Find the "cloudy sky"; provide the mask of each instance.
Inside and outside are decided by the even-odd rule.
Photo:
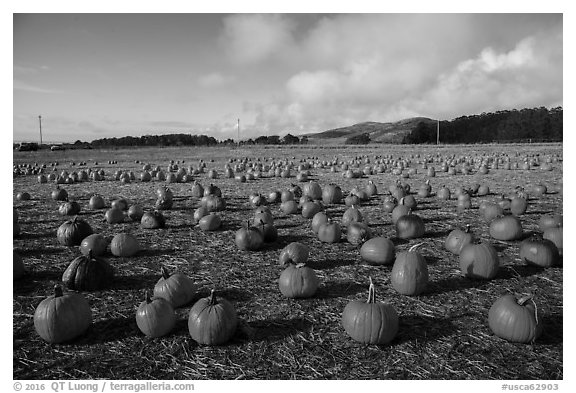
[[[321,131],[365,121],[395,121],[414,116],[449,119],[464,115],[514,108],[563,106],[563,14],[155,14],[20,14],[13,16],[13,140],[37,140],[38,118],[42,114],[44,141],[90,141],[102,137],[187,132],[211,135],[218,139],[236,138],[237,118],[241,120],[242,136],[298,134]]]

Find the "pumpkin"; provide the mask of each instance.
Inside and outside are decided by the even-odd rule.
[[[57,186],[55,190],[52,191],[51,196],[53,200],[60,201],[66,201],[68,197],[68,194],[66,190]]]
[[[134,204],[129,207],[128,212],[127,214],[130,219],[137,222],[140,222],[144,213],[144,212],[143,208],[139,205],[138,204]]]
[[[320,225],[318,229],[318,238],[321,242],[330,243],[336,243],[340,242],[341,238],[341,228],[339,224],[330,220],[325,223]]]
[[[210,213],[206,207],[202,206],[201,206],[194,211],[193,217],[193,221],[196,225],[200,220],[201,218],[209,214]]]
[[[273,224],[269,223],[265,223],[264,221],[260,221],[260,224],[254,226],[261,232],[264,243],[271,243],[275,242],[278,238],[278,233],[277,229]]]
[[[538,224],[540,231],[544,232],[546,229],[551,228],[562,227],[563,225],[563,216],[559,215],[542,215],[539,220]]]
[[[162,198],[158,198],[155,203],[154,208],[157,210],[168,210],[172,209],[173,205],[173,199]]]
[[[114,236],[111,242],[110,246],[112,254],[116,256],[123,257],[129,257],[135,255],[140,249],[140,245],[136,238],[131,235],[125,233],[121,233]]]
[[[326,223],[328,220],[328,216],[323,212],[319,212],[314,215],[314,216],[312,220],[311,226],[314,233],[317,234],[319,229],[320,225]]]
[[[81,207],[76,201],[66,201],[60,205],[58,210],[60,215],[76,215],[80,213]]]
[[[90,198],[89,203],[89,208],[92,209],[101,209],[105,207],[105,202],[103,197],[98,195],[94,195]]]
[[[76,246],[80,245],[83,239],[93,233],[91,226],[85,221],[76,217],[73,218],[75,219],[67,221],[60,226],[57,231],[57,238],[58,242],[62,245],[69,246]]]
[[[544,195],[547,191],[547,187],[546,186],[542,184],[540,184],[533,186],[532,191],[532,192],[534,195],[539,197]]]
[[[366,241],[372,237],[371,231],[366,223],[360,222],[353,222],[348,225],[347,232],[347,240],[350,244],[358,246],[362,244]]]
[[[520,245],[520,259],[527,264],[545,268],[550,267],[557,263],[560,257],[558,249],[554,243],[547,239],[530,238],[523,241]]]
[[[124,212],[121,210],[117,208],[111,208],[106,211],[105,216],[105,220],[110,224],[122,223],[124,221],[125,217]]]
[[[415,210],[416,206],[417,206],[417,202],[414,196],[412,195],[406,195],[405,197],[401,198],[400,204],[402,204],[406,206],[411,210]]]
[[[112,267],[106,259],[94,256],[89,249],[88,255],[83,255],[78,257],[73,260],[64,272],[61,280],[68,289],[80,291],[93,291],[105,288],[110,284],[114,276],[114,272]]]
[[[21,257],[17,252],[13,251],[13,280],[17,280],[21,278],[26,275],[26,270],[23,262]]]
[[[461,251],[464,246],[473,242],[474,241],[474,237],[470,230],[470,225],[466,225],[464,232],[460,229],[456,229],[450,232],[445,241],[445,248],[454,254],[459,255]]]
[[[493,303],[488,313],[488,323],[490,328],[495,335],[508,341],[522,343],[532,343],[539,337],[542,332],[542,314],[538,311],[532,296],[524,296],[518,300],[512,293],[501,297]]]
[[[99,256],[103,255],[106,251],[108,246],[108,241],[100,234],[91,234],[83,239],[79,247],[79,249],[82,255],[88,256],[91,251],[93,256]]]
[[[211,194],[210,195],[204,196],[201,200],[201,205],[207,208],[209,212],[217,211],[221,211],[225,210],[226,206],[225,200],[222,197]]]
[[[563,254],[563,227],[552,227],[554,228],[549,228],[545,230],[543,234],[543,238],[552,241],[556,246],[560,255],[562,256]]]
[[[360,197],[352,193],[345,197],[344,202],[347,207],[351,207],[355,205],[359,205],[361,202]]]
[[[483,202],[479,207],[480,211],[484,218],[487,222],[491,222],[493,219],[503,215],[504,214],[504,210],[503,209],[499,204],[490,202]]]
[[[218,299],[215,294],[215,290],[212,290],[210,296],[199,300],[190,310],[188,321],[189,332],[192,338],[200,344],[207,345],[219,345],[224,343],[231,339],[235,333],[238,324],[238,320],[236,312],[232,304],[225,299]]]
[[[164,228],[166,221],[164,215],[156,210],[152,212],[147,212],[142,215],[140,222],[143,229],[155,229]]]
[[[393,263],[395,256],[395,249],[394,245],[390,239],[382,237],[375,237],[364,242],[360,250],[361,257],[368,263],[372,265],[387,265]]]
[[[287,190],[283,190],[281,194],[281,202],[293,201],[294,199],[294,195],[291,191]]]
[[[260,225],[262,221],[266,224],[272,224],[274,223],[274,219],[271,213],[266,211],[263,211],[255,213],[253,221],[254,227]]]
[[[444,186],[438,190],[436,194],[439,199],[444,200],[449,200],[451,197],[451,193],[449,189],[445,186]]]
[[[323,203],[327,205],[336,204],[340,203],[343,197],[342,189],[338,185],[332,184],[328,184],[322,191],[322,198]]]
[[[490,194],[490,190],[488,185],[481,185],[478,187],[477,194],[479,196],[485,196]]]
[[[190,302],[193,298],[196,292],[197,288],[189,277],[182,273],[177,272],[172,274],[162,265],[161,270],[162,276],[154,286],[154,297],[162,298],[168,301],[175,308],[182,306]]]
[[[248,227],[237,230],[235,236],[235,243],[240,250],[244,250],[253,251],[259,250],[263,245],[264,241],[262,234],[256,227],[251,226],[248,223]]]
[[[425,258],[416,250],[422,243],[411,247],[407,252],[402,252],[397,255],[393,266],[390,278],[392,285],[397,292],[404,295],[419,295],[424,291],[428,283],[428,270]]]
[[[16,199],[20,201],[26,201],[31,199],[31,197],[29,193],[27,192],[20,192],[16,194]]]
[[[397,237],[401,239],[412,239],[422,237],[425,233],[425,226],[424,222],[421,217],[415,214],[408,214],[402,216],[397,220],[395,225],[396,229]]]
[[[279,288],[281,293],[288,298],[307,298],[314,295],[319,285],[319,280],[314,270],[304,264],[306,263],[301,263],[294,265],[290,263],[281,274],[279,280]]]
[[[392,305],[379,302],[376,301],[375,288],[370,278],[369,294],[367,302],[355,300],[348,303],[344,309],[341,320],[346,333],[353,339],[358,342],[365,344],[386,344],[392,341],[398,332],[399,324],[398,314]]]
[[[510,208],[511,213],[516,216],[522,215],[526,212],[528,205],[527,199],[522,197],[515,197],[511,199]]]
[[[166,299],[156,297],[152,298],[147,290],[146,290],[145,299],[139,306],[136,312],[136,322],[138,327],[142,333],[149,337],[154,338],[163,336],[169,333],[175,326],[177,318],[174,310],[171,304]]]
[[[298,204],[293,200],[289,200],[281,203],[280,208],[285,214],[296,214],[298,211]]]
[[[462,274],[467,277],[477,279],[491,279],[495,277],[499,268],[499,258],[496,249],[491,244],[484,242],[476,244],[472,243],[464,246],[459,255],[459,263]]]
[[[203,186],[199,183],[195,181],[192,186],[191,192],[192,196],[198,198],[202,198],[204,195],[204,190]]]
[[[212,231],[216,230],[221,227],[222,223],[222,221],[219,215],[213,212],[209,213],[211,214],[206,215],[199,220],[198,225],[202,231]]]
[[[111,202],[111,208],[113,209],[117,209],[123,211],[127,211],[129,207],[129,205],[128,201],[124,198],[118,198],[120,199],[116,199]]]
[[[395,207],[392,211],[391,218],[392,224],[396,224],[400,217],[410,214],[411,212],[410,208],[402,203],[402,199],[400,203],[400,204]]]
[[[322,199],[322,190],[320,186],[317,182],[313,181],[311,181],[303,185],[302,191],[302,195],[306,195],[308,196],[313,200],[318,200]]]
[[[279,262],[281,266],[285,266],[289,264],[299,264],[306,263],[309,257],[309,247],[301,243],[297,242],[292,242],[283,248],[280,254],[279,258]]]
[[[499,240],[506,241],[516,240],[522,237],[523,233],[522,225],[519,219],[514,216],[506,216],[494,219],[490,224],[489,231],[490,235],[495,239]]]
[[[371,180],[369,180],[367,185],[365,188],[365,192],[367,193],[368,197],[373,197],[371,196],[377,195],[377,188],[373,181]]]
[[[341,224],[344,227],[346,227],[353,222],[363,222],[365,221],[363,216],[359,209],[358,209],[354,206],[349,207],[344,213],[342,217]]]
[[[271,191],[266,199],[266,202],[271,204],[276,203],[281,200],[281,195],[280,191]]]
[[[320,212],[321,208],[320,204],[315,202],[307,202],[302,205],[302,209],[301,213],[304,218],[309,219],[313,218],[316,213]]]
[[[54,289],[54,294],[41,301],[37,307],[34,314],[34,326],[36,331],[41,338],[50,343],[60,343],[72,340],[86,332],[92,322],[92,313],[88,302],[82,294],[73,292],[69,292],[64,294],[61,286],[56,285]]]

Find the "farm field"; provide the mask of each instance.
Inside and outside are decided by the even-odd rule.
[[[65,344],[47,344],[35,331],[33,318],[37,305],[51,293],[72,260],[81,255],[77,246],[65,247],[56,240],[57,227],[73,217],[59,215],[60,202],[50,198],[56,182],[39,183],[36,175],[20,175],[13,178],[13,204],[21,231],[13,240],[14,251],[21,256],[28,274],[13,283],[13,379],[398,379],[510,379],[563,380],[563,273],[561,264],[546,268],[525,265],[518,254],[522,240],[503,241],[492,238],[479,209],[481,201],[499,202],[502,195],[513,197],[516,185],[524,188],[530,197],[527,211],[520,216],[525,238],[540,231],[538,224],[542,215],[563,213],[562,144],[523,145],[318,147],[268,148],[162,148],[13,152],[13,164],[47,164],[47,174],[52,172],[51,163],[58,161],[57,172],[103,169],[106,179],[59,185],[82,207],[78,217],[88,221],[94,232],[109,238],[124,232],[133,235],[143,248],[133,257],[115,257],[108,250],[105,256],[116,272],[108,288],[83,293],[92,309],[92,324],[86,333]],[[397,254],[423,242],[419,249],[428,266],[429,282],[424,292],[416,296],[400,295],[391,284],[392,265],[370,265],[361,259],[359,247],[346,241],[345,230],[339,243],[322,243],[311,229],[311,220],[299,214],[285,214],[278,203],[269,204],[279,236],[276,242],[266,244],[258,251],[240,251],[235,243],[235,233],[255,216],[249,194],[288,190],[293,184],[306,185],[296,179],[299,164],[311,163],[309,179],[323,187],[337,183],[346,197],[356,187],[363,190],[371,180],[379,192],[358,206],[373,235],[392,239]],[[186,274],[198,288],[193,300],[176,309],[177,325],[165,337],[147,338],[138,328],[134,317],[147,289],[151,291],[161,276],[161,266]],[[377,300],[393,305],[399,317],[398,335],[387,345],[365,345],[352,340],[341,325],[342,313],[348,302],[367,299],[370,277],[374,283]],[[504,294],[532,294],[543,333],[531,344],[512,343],[495,336],[488,325],[488,309]],[[206,188],[212,183],[220,188],[227,208],[219,213],[223,226],[215,231],[203,231],[193,223],[194,210],[200,206],[200,198],[192,196],[192,182],[139,181],[144,163],[167,172],[171,160],[183,169],[205,164],[204,172],[191,177]],[[209,295],[211,290],[234,305],[240,322],[230,342],[215,346],[198,345],[188,332],[188,313],[196,301]],[[453,229],[464,229],[467,224],[477,238],[491,243],[499,253],[500,269],[490,281],[463,277],[458,256],[444,249],[445,239]],[[278,279],[285,268],[279,264],[280,252],[293,241],[310,247],[309,265],[321,281],[314,296],[303,299],[286,298],[278,289]],[[162,212],[166,219],[165,229],[145,229],[130,219],[110,225],[103,216],[113,200],[123,198],[153,212],[158,189],[165,185],[173,192],[173,207]],[[425,235],[411,240],[399,239],[390,214],[384,208],[386,193],[398,180],[408,185],[418,204],[414,212],[424,220]],[[261,177],[243,182],[223,176],[226,163],[234,168],[244,158],[247,164],[293,163],[290,178],[276,177],[263,170]],[[489,185],[489,195],[471,197],[472,209],[457,210],[456,188]],[[478,173],[478,164],[486,158],[506,158],[519,169],[490,168],[487,174]],[[385,164],[387,170],[357,178],[344,177],[343,162],[356,171]],[[470,159],[471,174],[441,172],[441,163],[450,158],[460,170],[465,157]],[[325,205],[325,211],[339,223],[348,205]],[[95,193],[104,197],[107,209],[89,209],[88,202]],[[126,184],[114,179],[115,171],[132,171],[137,179]],[[435,193],[445,185],[453,194],[450,200],[440,200]],[[428,179],[432,188],[430,197],[415,194]],[[398,160],[404,160],[406,177],[391,172]],[[545,185],[548,192],[538,197],[530,191],[537,185]],[[541,165],[522,170],[524,161],[538,158]],[[435,177],[429,177],[423,162],[436,168]],[[27,191],[31,200],[17,200],[17,193]],[[209,179],[208,170],[216,168],[219,178]],[[541,168],[549,158],[551,170]],[[333,172],[328,163],[338,160]]]

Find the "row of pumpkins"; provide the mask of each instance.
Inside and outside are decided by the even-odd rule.
[[[110,282],[111,269],[107,263],[94,261],[104,260],[93,255],[93,250],[106,250],[105,240],[87,229],[78,231],[69,229],[87,224],[77,218],[65,224],[58,230],[58,238],[62,244],[71,245],[81,242],[81,250],[85,256],[77,258],[64,273],[63,282],[71,289],[94,290],[82,279],[100,277],[99,282]],[[391,306],[375,302],[375,287],[370,283],[368,303],[351,302],[344,311],[342,322],[345,329],[355,340],[370,343],[386,343],[393,339],[398,327],[398,317]],[[454,230],[446,239],[446,248],[460,255],[460,265],[464,275],[475,278],[493,279],[498,269],[498,254],[489,243],[474,244],[472,235],[466,231]],[[489,314],[490,327],[497,335],[515,341],[529,342],[534,340],[541,328],[527,329],[531,333],[522,334],[516,324],[528,326],[528,320],[538,322],[534,301],[528,298],[515,302],[507,296],[497,302]],[[281,265],[287,265],[279,280],[280,291],[287,297],[312,297],[320,283],[314,271],[306,266],[308,247],[294,242],[281,251]],[[256,193],[250,196],[250,202],[256,207],[253,224],[237,231],[235,239],[238,248],[245,250],[256,250],[266,241],[275,241],[277,236],[269,208],[263,205],[269,201],[295,202],[293,198],[299,195],[297,186],[285,193],[272,192],[267,199]],[[393,242],[385,238],[371,238],[371,233],[358,208],[352,204],[340,221],[347,230],[347,240],[353,244],[361,245],[360,254],[367,262],[375,264],[389,264],[394,258]],[[303,188],[300,204],[303,216],[312,219],[312,226],[321,241],[340,242],[341,229],[326,216],[317,200],[338,203],[342,198],[338,196],[339,186],[330,185],[321,190],[317,182],[309,182]],[[406,295],[418,295],[425,289],[428,278],[426,261],[415,247],[396,256],[391,278],[392,284],[397,291]],[[166,334],[173,326],[170,309],[160,301],[147,295],[137,314],[138,325],[145,334],[155,336]],[[422,237],[425,233],[423,221],[410,210],[415,207],[415,199],[405,189],[400,204],[391,210],[399,238],[409,239]],[[196,313],[190,312],[189,326],[192,337],[200,343],[215,344],[226,341],[234,333],[236,316],[232,317],[232,306],[224,299],[217,301],[213,292],[210,297],[203,300],[202,309],[219,305],[229,311],[222,313],[228,319],[222,326],[232,327],[229,331],[209,334],[210,339],[199,338],[198,332],[206,332],[205,327]],[[559,250],[554,242],[526,240],[521,245],[520,255],[524,261],[545,267],[550,266],[559,260]],[[514,240],[523,235],[520,221],[512,216],[486,218],[491,220],[490,233],[495,239]],[[541,220],[541,230],[560,230],[559,243],[561,250],[561,218],[544,216]],[[375,183],[369,183],[365,190],[355,190],[353,194],[359,203],[376,194]],[[165,186],[158,193],[158,199],[164,208],[171,208],[172,195]],[[204,212],[195,211],[195,219],[199,221],[206,217],[214,217],[213,210],[224,210],[202,206]],[[520,306],[525,318],[508,318],[512,305]],[[134,253],[115,252],[116,243],[125,244],[126,240],[116,242],[113,238],[111,249],[114,255],[128,256]],[[50,335],[37,326],[38,333],[48,341],[58,342]],[[207,196],[214,195],[219,198],[217,187],[211,185]],[[484,217],[489,217],[488,210],[491,205],[481,204]],[[396,183],[393,192],[401,194],[402,184]],[[199,197],[201,186],[196,182],[194,193]],[[52,298],[64,297],[59,288]],[[376,328],[374,319],[379,320],[382,325]],[[370,323],[374,330],[362,328]],[[138,245],[127,248],[138,251]],[[163,272],[163,280],[171,277]],[[128,206],[112,209],[121,211]],[[397,208],[401,208],[400,213],[394,214]],[[91,237],[99,239],[85,242]],[[463,194],[471,196],[467,189]],[[410,203],[405,204],[406,197]],[[498,323],[506,325],[498,327]]]

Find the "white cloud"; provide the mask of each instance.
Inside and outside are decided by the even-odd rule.
[[[24,91],[29,92],[49,94],[57,94],[62,93],[62,91],[53,89],[49,89],[37,86],[31,85],[27,83],[20,80],[15,79],[13,82],[13,89],[16,90]]]
[[[295,25],[290,19],[283,15],[269,14],[242,14],[229,16],[224,19],[224,31],[221,39],[228,54],[232,60],[238,63],[245,64],[255,63],[263,61],[280,53],[287,47],[293,46],[293,38],[292,34]]]
[[[225,86],[232,82],[235,79],[231,76],[224,75],[218,72],[214,72],[204,75],[200,76],[198,79],[198,83],[201,87],[208,88],[216,88]]]

